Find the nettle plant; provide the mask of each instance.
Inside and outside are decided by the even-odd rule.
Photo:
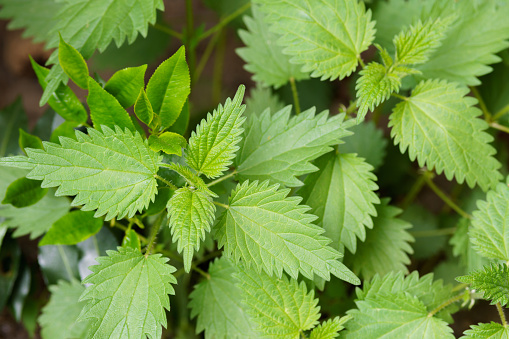
[[[156,11],[165,9],[161,0],[88,0],[66,1],[0,0],[0,15],[56,50],[47,61],[50,69],[30,60],[44,93],[41,99],[63,118],[59,125],[44,117],[33,132],[12,133],[23,118],[19,101],[3,111],[0,167],[2,266],[0,305],[10,304],[16,317],[33,329],[37,320],[43,338],[160,338],[164,330],[167,336],[191,337],[204,331],[205,338],[453,338],[453,313],[481,298],[497,306],[501,322],[481,323],[464,332],[464,338],[508,338],[509,330],[503,311],[509,300],[509,187],[503,179],[508,158],[507,145],[497,133],[508,133],[509,1],[428,1],[286,0],[256,0],[234,4],[223,1],[215,7],[233,9],[209,31],[193,27],[192,2],[187,2],[187,26],[182,34],[156,22]],[[245,26],[237,32],[245,46],[236,50],[259,85],[244,105],[244,85],[203,119],[186,140],[191,104],[188,97],[218,39],[217,33],[243,13]],[[104,51],[111,41],[132,43],[140,32],[145,37],[149,24],[181,39],[185,46],[159,65],[145,85],[146,65],[119,70],[106,81],[90,72],[86,61],[96,50]],[[297,82],[309,79],[354,81],[351,103],[341,102],[337,113],[311,108],[301,111]],[[12,239],[24,235],[40,239],[38,262],[50,291],[49,301],[29,303],[31,268],[20,268],[19,245]],[[425,185],[446,204],[439,217],[415,201]],[[290,87],[294,105],[285,106],[270,88]],[[86,92],[87,109],[66,83],[69,79]],[[196,44],[212,35],[204,56],[197,65]],[[443,173],[454,187],[446,194],[433,178]],[[389,150],[382,130],[388,130],[396,148]],[[404,154],[418,165],[413,170]],[[489,64],[500,62],[493,74]],[[393,204],[383,193],[397,198]]]

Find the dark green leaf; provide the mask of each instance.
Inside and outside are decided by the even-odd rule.
[[[15,207],[20,208],[29,206],[33,205],[42,199],[48,192],[48,188],[41,188],[41,182],[37,180],[32,180],[25,178],[19,178],[10,184],[6,192],[5,197],[2,201],[2,204],[11,204]]]
[[[153,215],[157,214],[167,207],[165,206],[173,193],[173,191],[166,187],[158,187],[158,192],[155,198],[155,201],[149,204],[149,206],[145,212],[144,213],[144,214],[149,215]]]
[[[86,211],[77,210],[76,211],[72,211],[62,217],[54,223],[39,243],[39,246],[50,245],[73,245],[85,240],[99,231],[104,221],[100,218],[94,218],[94,212],[92,211],[84,212]]]
[[[126,68],[116,72],[107,82],[104,87],[104,89],[115,97],[121,105],[125,108],[132,106],[135,102],[138,95],[145,85],[144,78],[147,65],[141,65],[143,66]]]
[[[50,137],[50,141],[54,143],[60,144],[60,137],[65,137],[70,138],[76,140],[75,129],[76,126],[77,128],[77,123],[70,121],[65,121],[56,128],[55,128]]]
[[[43,145],[41,139],[38,137],[30,134],[26,132],[22,129],[19,129],[19,145],[21,149],[25,152],[25,148],[29,147],[27,148],[43,149]]]
[[[60,35],[59,51],[58,56],[61,67],[73,82],[83,89],[88,89],[88,80],[89,74],[88,67],[85,60],[78,50],[64,41]]]
[[[71,281],[79,278],[78,263],[79,250],[76,246],[56,245],[50,245],[39,247],[39,253],[37,257],[39,265],[43,274],[43,277],[47,285],[51,285],[55,284],[60,280],[64,280]]]
[[[23,108],[20,97],[10,105],[0,111],[0,157],[8,155],[17,154],[20,152],[19,147],[18,133],[17,132],[20,128],[27,130],[27,117]]]

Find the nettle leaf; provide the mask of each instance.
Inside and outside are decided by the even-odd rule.
[[[365,228],[373,228],[372,216],[378,215],[373,204],[379,204],[380,200],[374,192],[379,187],[375,184],[376,176],[372,174],[372,167],[354,154],[340,154],[332,152],[316,160],[315,164],[320,170],[307,176],[305,180],[305,186],[297,192],[302,197],[305,204],[311,207],[310,213],[318,216],[317,223],[325,229],[324,235],[331,239],[335,248],[342,248],[343,244],[354,254],[357,246],[357,237],[363,242],[366,237]]]
[[[496,150],[488,144],[494,139],[484,130],[488,128],[487,122],[477,118],[482,112],[473,106],[477,100],[465,96],[468,92],[467,88],[461,87],[456,84],[438,80],[430,80],[419,83],[410,96],[404,101],[398,104],[390,116],[391,135],[394,139],[394,143],[399,145],[402,154],[408,148],[410,158],[413,162],[417,158],[420,167],[425,166],[431,169],[435,169],[438,174],[444,172],[446,177],[452,181],[453,175],[460,184],[465,181],[472,188],[476,183],[485,191],[495,186],[501,176],[497,170],[501,165],[493,156]]]
[[[40,181],[32,180],[24,178],[19,178],[10,184],[6,190],[4,199],[2,200],[2,204],[10,204],[16,208],[20,208],[30,206],[38,202],[47,194],[48,190],[47,188],[41,188],[41,184]]]
[[[134,110],[135,113],[138,118],[141,121],[147,125],[148,125],[152,122],[154,115],[153,109],[149,100],[143,88],[140,92],[138,97],[135,103]]]
[[[118,247],[118,251],[107,251],[107,255],[96,259],[99,265],[91,266],[92,273],[83,280],[83,284],[91,284],[80,297],[80,301],[88,301],[78,319],[79,321],[91,319],[87,338],[102,338],[106,337],[127,338],[139,338],[147,336],[158,339],[162,334],[161,326],[167,327],[166,310],[170,311],[169,294],[174,294],[174,289],[171,284],[176,284],[176,278],[171,274],[177,270],[167,263],[168,259],[163,257],[159,254],[144,256],[135,249]]]
[[[235,189],[229,199],[229,208],[224,211],[219,221],[214,228],[214,235],[218,242],[218,248],[225,247],[225,255],[231,258],[236,262],[242,259],[248,267],[253,266],[259,271],[264,270],[269,274],[281,277],[283,270],[296,280],[299,273],[308,278],[313,279],[314,273],[326,280],[330,280],[330,274],[353,284],[358,284],[359,280],[338,260],[342,255],[328,245],[331,240],[321,235],[324,231],[321,227],[311,224],[317,217],[306,213],[310,208],[299,204],[301,197],[287,197],[289,189],[278,190],[279,185],[269,186],[268,180],[262,183],[246,181]]]
[[[97,233],[101,228],[103,224],[103,220],[100,218],[94,218],[94,212],[85,212],[80,210],[76,210],[70,212],[59,219],[54,223],[39,243],[39,246],[50,245],[73,245],[85,240]]]
[[[43,338],[59,339],[76,338],[85,338],[88,327],[88,322],[75,322],[87,302],[79,301],[80,296],[86,288],[74,279],[69,282],[60,280],[57,285],[53,285],[49,287],[51,294],[50,302],[42,309],[42,313],[38,320],[41,327],[41,334]]]
[[[389,98],[393,92],[399,92],[401,85],[401,80],[399,75],[386,67],[376,62],[371,62],[363,69],[358,73],[361,75],[358,79],[356,85],[357,106],[359,107],[357,115],[357,121],[362,121],[369,110],[373,111],[375,107]]]
[[[219,339],[254,338],[258,337],[253,329],[254,325],[250,317],[246,311],[246,307],[241,302],[243,295],[242,290],[236,285],[237,281],[233,276],[238,270],[237,266],[223,256],[210,264],[208,272],[210,278],[203,281],[195,286],[193,291],[190,295],[189,307],[191,308],[191,318],[197,317],[197,323],[196,328],[197,334],[205,330],[205,338],[210,339],[215,338]]]
[[[184,252],[184,267],[186,272],[190,271],[194,252],[200,250],[200,242],[205,240],[205,232],[210,232],[215,216],[215,207],[209,195],[203,191],[192,189],[188,187],[183,187],[176,191],[167,204],[169,223],[173,242],[177,242],[177,249],[179,253]]]
[[[347,0],[319,0],[311,2],[304,0],[256,0],[255,3],[261,4],[261,10],[267,14],[265,21],[271,25],[271,31],[281,35],[278,43],[285,47],[284,53],[292,56],[291,63],[303,64],[302,72],[312,72],[311,77],[319,77],[323,80],[328,79],[333,80],[337,78],[342,79],[352,73],[356,68],[362,52],[368,48],[374,38],[375,32],[374,23],[371,19],[371,12],[366,10],[363,2]]]
[[[252,18],[248,16],[244,16],[244,21],[249,31],[243,30],[238,31],[240,37],[246,46],[246,47],[236,49],[237,54],[246,62],[245,69],[253,74],[253,80],[261,83],[267,86],[272,86],[276,89],[286,84],[292,78],[296,80],[307,79],[309,75],[300,71],[301,66],[290,63],[290,57],[282,53],[283,47],[279,46],[276,42],[279,37],[276,33],[269,32],[269,27],[264,21],[265,16],[257,6],[252,6]]]
[[[482,269],[485,265],[489,264],[490,260],[481,255],[475,250],[468,232],[472,227],[469,219],[463,218],[459,220],[456,226],[457,230],[451,238],[449,242],[452,247],[453,255],[459,258],[460,263],[465,267],[465,272],[470,272],[476,270]]]
[[[249,96],[246,100],[246,109],[244,113],[245,116],[248,117],[253,114],[258,115],[260,114],[268,108],[272,112],[276,112],[284,108],[284,104],[276,94],[272,92],[271,88],[258,85],[256,87],[251,89]]]
[[[124,108],[131,107],[135,102],[141,90],[143,90],[145,86],[144,78],[147,65],[143,65],[138,67],[129,67],[116,72],[105,84],[104,89],[115,97],[122,106]]]
[[[179,116],[190,92],[190,80],[189,69],[185,59],[185,48],[182,46],[176,53],[162,63],[156,70],[148,82],[146,92],[148,98],[154,111],[160,117],[161,125],[161,129],[163,130],[173,125]]]
[[[164,167],[166,167],[182,176],[191,187],[192,189],[197,188],[204,192],[208,195],[212,197],[219,197],[215,193],[211,191],[201,178],[196,175],[193,170],[186,166],[176,163],[171,163],[168,165]]]
[[[509,31],[509,22],[507,18],[509,14],[509,6],[496,0],[487,0],[481,2],[478,7],[473,1],[465,1],[455,2],[452,10],[457,16],[457,20],[453,23],[441,45],[425,64],[419,67],[425,78],[440,78],[461,83],[467,85],[480,85],[478,77],[491,72],[492,68],[486,65],[498,62],[502,59],[495,54],[508,47]]]
[[[477,325],[472,325],[470,329],[464,332],[465,335],[460,338],[467,339],[483,339],[487,338],[494,339],[505,339],[509,338],[509,328],[502,325],[502,324],[494,322],[488,323],[480,323]]]
[[[127,215],[131,217],[138,211],[142,211],[154,199],[157,189],[157,185],[155,177],[161,157],[150,149],[147,142],[143,140],[139,134],[134,134],[127,130],[122,131],[117,127],[115,131],[103,125],[103,132],[88,128],[88,135],[76,130],[77,141],[64,137],[60,138],[61,145],[48,142],[44,143],[45,150],[27,149],[28,157],[21,156],[4,158],[0,159],[0,165],[22,168],[33,170],[26,177],[37,180],[43,180],[42,187],[51,187],[60,186],[56,192],[57,196],[67,195],[72,196],[76,195],[72,203],[73,206],[84,205],[82,210],[87,211],[97,209],[95,216],[98,217],[106,214],[106,221],[115,217],[122,218]]]
[[[247,310],[251,317],[252,321],[258,325],[256,329],[263,337],[272,338],[292,338],[296,339],[300,338],[301,332],[308,330],[316,326],[320,317],[318,303],[318,299],[314,299],[314,290],[308,292],[304,282],[299,283],[295,280],[289,279],[284,275],[280,278],[270,276],[263,272],[257,272],[248,268],[241,266],[235,276],[238,281],[237,287],[241,290],[244,297],[243,301]]]
[[[503,183],[499,183],[495,189],[488,192],[485,201],[479,200],[477,204],[478,208],[473,214],[472,226],[469,233],[470,239],[476,251],[484,257],[509,261],[509,236],[507,235],[509,231],[509,207],[507,203],[509,199],[509,187]]]
[[[357,250],[354,255],[349,255],[345,258],[345,262],[350,262],[354,272],[361,275],[364,279],[368,279],[377,274],[383,275],[391,271],[399,271],[408,272],[406,267],[410,262],[408,254],[414,253],[410,244],[414,239],[407,230],[412,225],[396,217],[401,213],[401,209],[388,205],[389,199],[381,199],[380,205],[376,205],[376,210],[377,216],[373,218],[373,228],[366,231],[366,241],[357,244]]]
[[[327,110],[315,116],[315,109],[311,108],[291,118],[291,106],[288,106],[272,115],[268,109],[258,116],[252,115],[248,121],[241,146],[241,150],[235,160],[236,167],[240,178],[252,180],[269,180],[274,183],[279,183],[290,187],[303,186],[302,182],[295,177],[317,171],[319,169],[309,162],[332,150],[332,146],[340,143],[342,138],[351,134],[347,129],[354,124],[354,120],[344,121],[345,114],[340,114],[329,118]]]
[[[151,135],[148,140],[150,148],[156,152],[161,151],[167,154],[175,154],[181,157],[182,153],[182,148],[186,146],[187,142],[185,138],[180,135],[176,133],[170,132],[165,132],[160,135]]]
[[[499,303],[504,307],[509,301],[509,267],[505,264],[496,264],[492,264],[484,267],[483,270],[472,272],[467,275],[456,278],[457,281],[470,284],[472,289],[474,289],[483,293],[483,298],[490,300],[492,305]]]
[[[244,130],[242,126],[245,120],[242,114],[246,106],[241,104],[244,96],[245,88],[242,84],[238,89],[233,100],[228,98],[223,106],[219,105],[212,115],[208,112],[207,119],[202,120],[195,132],[193,131],[189,140],[189,144],[186,155],[186,160],[190,167],[191,167],[199,173],[203,173],[209,178],[214,178],[220,176],[231,164],[236,152],[240,147],[236,145],[241,141],[241,135]]]
[[[64,41],[64,40],[60,35],[58,58],[59,56],[59,63],[64,71],[74,83],[83,89],[88,89],[88,82],[89,72],[87,64],[82,55],[72,46]]]
[[[350,316],[346,316],[341,318],[340,317],[336,317],[323,322],[312,330],[309,337],[311,339],[333,339],[339,336],[338,332],[344,329],[344,324],[352,318]]]

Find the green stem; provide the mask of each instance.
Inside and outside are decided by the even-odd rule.
[[[509,128],[505,126],[499,124],[495,122],[492,122],[488,125],[491,127],[503,132],[508,133],[509,133]]]
[[[408,98],[399,94],[395,93],[393,93],[390,95],[396,98],[398,98],[405,101],[409,99]]]
[[[457,229],[456,227],[451,227],[449,228],[439,229],[435,230],[421,231],[410,231],[410,233],[414,238],[429,237],[445,235],[449,235],[454,234]]]
[[[361,69],[362,68],[364,69],[366,66],[364,62],[360,56],[360,54],[357,58],[359,63],[361,65]]]
[[[196,83],[199,79],[206,65],[215,46],[218,41],[222,31],[218,31],[210,40],[196,68],[194,75],[194,81],[192,82]]]
[[[190,78],[194,80],[195,63],[196,57],[195,48],[195,44],[192,42],[194,33],[194,20],[193,15],[192,0],[186,0],[186,35],[185,39],[186,43],[186,48],[188,56],[188,62],[190,73]]]
[[[430,312],[429,314],[428,312],[428,318],[430,318],[439,312],[446,307],[453,303],[461,300],[465,297],[465,293],[461,292],[463,293],[456,295],[458,296],[453,297],[441,304]]]
[[[152,25],[152,27],[160,31],[178,39],[181,40],[183,39],[183,35],[180,33],[166,26],[156,23]]]
[[[223,204],[216,201],[213,201],[214,204],[218,206],[222,207],[226,209],[229,209],[229,205]]]
[[[479,103],[479,105],[484,115],[486,121],[488,121],[488,122],[492,120],[492,118],[491,114],[487,108],[487,107],[482,97],[476,87],[472,87],[471,85],[470,89],[473,95],[475,96]]]
[[[504,311],[499,301],[497,304],[496,302],[496,307],[499,315],[501,319],[502,325],[506,328],[508,326]]]
[[[210,280],[210,278],[211,278],[209,274],[198,267],[194,266],[192,266],[192,269],[200,274],[206,278],[206,279]]]
[[[424,179],[429,188],[446,203],[450,207],[460,215],[465,218],[470,219],[472,218],[469,214],[464,211],[449,198],[439,187],[435,185],[435,184],[430,177],[431,172],[428,172],[423,174]]]
[[[296,85],[295,80],[292,76],[290,79],[290,81],[291,87],[295,109],[296,115],[300,114],[301,110],[300,105],[298,93]]]
[[[494,115],[492,119],[496,121],[497,120],[498,120],[503,116],[508,113],[509,113],[509,104],[508,104],[505,106],[495,114]]]
[[[198,41],[200,41],[204,39],[221,29],[233,20],[250,8],[251,4],[250,0],[249,2],[242,6],[222,20],[216,25],[205,32],[200,36],[198,37]]]
[[[173,190],[177,190],[179,188],[167,180],[160,176],[156,174],[157,175],[154,175],[155,178],[161,181],[167,185],[168,185],[169,188]]]
[[[154,245],[155,241],[155,239],[160,229],[165,215],[162,211],[159,216],[152,226],[151,232],[149,238],[147,248],[145,254],[146,259],[150,254]]]
[[[212,186],[234,176],[236,173],[237,175],[237,170],[234,170],[234,171],[228,174],[213,181],[207,184],[207,188],[208,187]]]
[[[460,290],[464,289],[470,285],[466,283],[462,283],[457,285],[452,289],[452,292],[456,292]]]
[[[426,183],[424,176],[425,175],[420,175],[414,183],[410,189],[409,193],[406,196],[402,202],[400,207],[405,210],[415,199],[422,189]]]

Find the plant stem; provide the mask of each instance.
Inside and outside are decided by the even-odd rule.
[[[192,82],[196,83],[199,79],[206,65],[215,46],[218,41],[221,34],[221,30],[219,30],[210,40],[195,70],[194,77],[194,81]]]
[[[484,115],[486,121],[488,121],[488,122],[492,120],[492,118],[491,114],[487,108],[487,107],[482,97],[476,87],[471,86],[470,89],[472,93],[478,101],[479,103],[479,105]]]
[[[164,212],[161,212],[159,216],[152,226],[151,231],[148,242],[147,248],[145,254],[146,259],[150,254],[154,245],[155,241],[155,239],[161,227],[163,219],[164,219]]]
[[[420,231],[410,231],[410,233],[413,237],[417,238],[424,237],[429,237],[445,235],[449,235],[454,234],[457,229],[456,227],[449,227],[451,228],[446,228],[434,230]]]
[[[179,188],[167,180],[156,174],[157,175],[154,175],[155,178],[161,181],[167,185],[168,185],[169,188],[173,190],[177,190]]]
[[[492,122],[488,125],[491,127],[503,132],[508,133],[509,133],[509,128],[505,126],[499,124],[495,122]]]
[[[210,280],[210,278],[211,278],[209,274],[198,267],[194,266],[192,266],[192,269],[200,274],[206,278],[206,279]]]
[[[229,205],[223,204],[216,201],[213,201],[214,204],[218,206],[222,207],[226,209],[229,209]]]
[[[186,48],[188,56],[188,62],[190,74],[190,78],[194,80],[195,62],[196,58],[195,47],[195,43],[193,43],[194,27],[194,20],[193,15],[192,0],[186,0],[186,37],[185,35]]]
[[[429,188],[438,196],[448,205],[455,211],[460,215],[465,218],[470,219],[472,218],[469,214],[464,211],[449,198],[439,187],[435,185],[435,184],[430,177],[430,172],[428,172],[423,174],[424,179]]]
[[[364,62],[360,56],[359,54],[358,58],[357,58],[359,63],[362,69],[363,67],[363,70],[366,66]]]
[[[430,318],[439,312],[443,309],[451,304],[460,300],[464,298],[465,297],[465,293],[461,292],[463,293],[457,295],[457,296],[451,298],[440,305],[433,310],[429,313],[428,314],[428,318]]]
[[[424,176],[426,175],[420,175],[414,183],[410,189],[410,190],[402,202],[400,207],[405,210],[415,199],[422,189],[426,183]]]
[[[292,77],[290,77],[290,81],[293,98],[295,109],[296,115],[300,114],[301,110],[300,105],[298,93],[295,81],[296,80]]]
[[[408,98],[399,94],[395,93],[392,93],[391,96],[398,98],[405,101],[409,99]]]
[[[223,19],[216,25],[205,32],[203,34],[199,36],[197,40],[200,41],[206,38],[217,31],[221,29],[233,20],[250,8],[252,2],[248,2],[248,3],[239,8],[235,11]]]
[[[494,115],[492,118],[492,120],[496,120],[495,121],[499,119],[506,114],[509,113],[509,104],[508,104],[505,106],[495,114]]]
[[[184,39],[183,38],[183,35],[180,33],[166,26],[156,23],[152,25],[152,27],[158,30],[167,34],[180,40]]]
[[[497,304],[496,302],[496,307],[499,315],[501,319],[502,325],[506,328],[508,326],[504,311],[499,301]]]
[[[457,285],[452,289],[452,292],[456,292],[465,288],[469,286],[470,285],[466,283],[462,283]]]
[[[207,184],[207,187],[209,187],[221,182],[229,178],[235,176],[233,175],[237,174],[237,170],[234,170],[234,171],[213,181]]]

